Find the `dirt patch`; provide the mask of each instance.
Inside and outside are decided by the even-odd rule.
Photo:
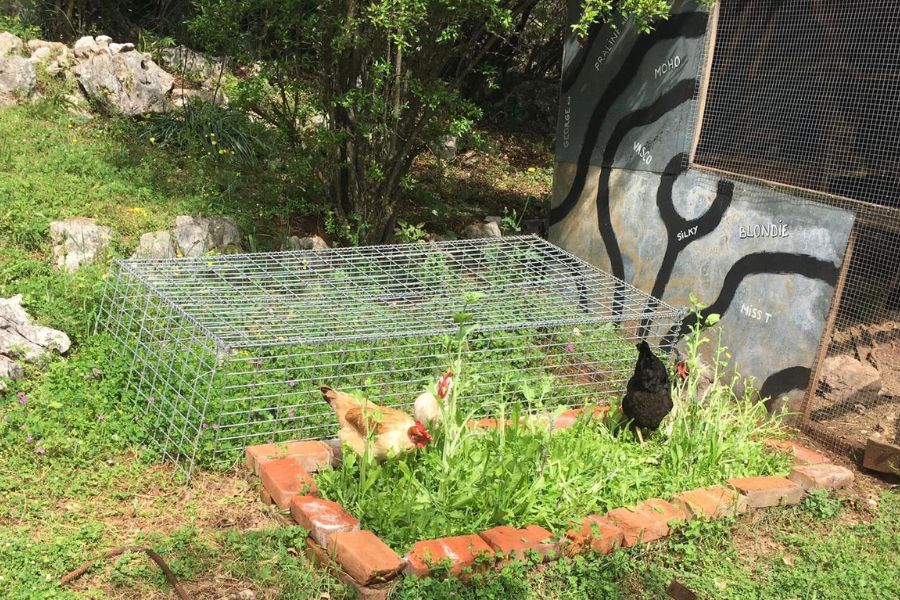
[[[900,322],[891,320],[876,324],[853,326],[833,333],[829,356],[845,355],[857,360],[863,368],[876,369],[880,380],[880,389],[876,391],[869,390],[847,396],[837,394],[821,381],[817,382],[817,390],[812,402],[810,419],[816,426],[842,443],[857,449],[863,449],[869,437],[896,443],[900,440]]]

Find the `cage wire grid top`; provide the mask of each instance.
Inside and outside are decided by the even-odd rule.
[[[405,407],[448,366],[449,342],[465,322],[476,325],[465,355],[467,371],[476,373],[466,385],[465,399],[481,417],[498,411],[498,400],[534,406],[579,405],[607,400],[621,394],[635,362],[634,341],[646,338],[655,346],[669,347],[685,314],[538,237],[516,236],[504,238],[155,260],[117,260],[104,297],[97,325],[117,340],[118,355],[131,369],[139,420],[144,419],[157,447],[190,475],[198,459],[237,457],[246,445],[334,436],[336,419],[319,392],[319,385],[360,391],[378,404]]]
[[[116,265],[170,304],[214,340],[222,350],[403,336],[455,334],[459,326],[454,319],[465,307],[464,290],[484,294],[467,309],[481,331],[540,326],[559,326],[641,320],[650,306],[655,319],[678,319],[683,313],[534,235],[498,238],[264,253],[171,259],[116,260]],[[555,319],[560,297],[579,307],[579,314]],[[527,302],[509,302],[528,292]],[[541,298],[540,288],[554,292]]]

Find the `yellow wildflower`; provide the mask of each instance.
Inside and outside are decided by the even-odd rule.
[[[153,144],[155,143],[156,139],[155,137],[151,136],[149,139],[150,143]]]
[[[536,168],[534,167],[528,167],[527,171],[528,173],[532,173],[536,172]]]
[[[210,142],[213,146],[217,145],[217,141],[214,139]]]

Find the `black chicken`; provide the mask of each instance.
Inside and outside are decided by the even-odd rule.
[[[638,351],[638,358],[634,373],[628,382],[625,395],[621,407],[625,416],[630,419],[637,430],[638,437],[643,445],[643,440],[640,428],[655,430],[673,407],[668,373],[665,365],[652,351],[646,341],[641,341],[636,347]]]

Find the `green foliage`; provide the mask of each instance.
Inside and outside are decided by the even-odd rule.
[[[408,243],[417,242],[423,240],[428,232],[424,229],[425,223],[409,223],[399,219],[395,234],[396,240],[401,243]]]
[[[135,127],[148,142],[164,147],[168,146],[200,156],[207,156],[220,161],[235,161],[243,167],[257,167],[272,154],[275,141],[269,131],[261,125],[250,121],[245,113],[233,108],[199,100],[191,100],[183,110],[151,115]]]
[[[662,429],[643,447],[635,442],[630,430],[583,418],[571,429],[552,432],[548,421],[522,421],[524,411],[542,405],[552,396],[555,380],[548,378],[539,398],[522,390],[526,406],[511,402],[517,387],[501,385],[492,395],[492,411],[501,423],[510,418],[509,426],[485,430],[469,429],[465,424],[478,410],[465,400],[481,369],[466,362],[472,325],[464,326],[450,365],[457,378],[433,442],[420,451],[376,464],[347,451],[341,468],[316,476],[323,493],[348,507],[353,514],[362,515],[363,523],[402,549],[416,540],[481,530],[500,524],[521,525],[536,523],[559,532],[574,518],[640,502],[651,497],[666,497],[681,490],[724,482],[731,477],[786,472],[788,457],[768,452],[761,440],[776,433],[777,422],[768,420],[764,408],[749,397],[735,397],[729,382],[716,378],[705,393],[692,395],[676,388],[676,407]],[[686,390],[697,390],[695,381],[687,383]]]
[[[633,19],[636,28],[643,33],[648,33],[652,31],[656,21],[667,18],[671,9],[671,0],[581,0],[581,14],[579,19],[572,25],[572,29],[581,37],[586,37],[591,27],[600,22],[611,22],[614,26],[627,18]],[[713,4],[716,0],[699,0],[705,4]]]
[[[822,489],[817,489],[810,492],[806,497],[801,505],[802,509],[814,517],[820,519],[830,519],[838,515],[842,506],[841,498],[833,497],[828,490]]]
[[[27,24],[18,16],[10,16],[0,14],[0,32],[8,32],[25,40],[35,39],[41,37],[41,32],[40,28],[33,25]]]

